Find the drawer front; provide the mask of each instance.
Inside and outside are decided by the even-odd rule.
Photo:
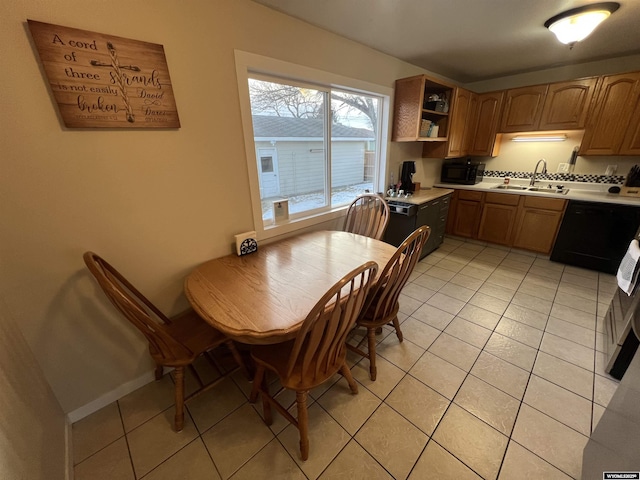
[[[458,198],[462,200],[481,201],[482,199],[483,192],[478,191],[464,190],[459,190],[458,193]]]
[[[520,195],[512,194],[507,194],[488,192],[485,197],[485,203],[491,203],[495,204],[516,206],[519,203]]]
[[[562,211],[565,207],[567,201],[563,199],[551,198],[543,198],[535,196],[525,196],[524,205],[525,207],[541,209],[557,211]]]

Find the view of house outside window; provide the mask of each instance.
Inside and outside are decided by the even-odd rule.
[[[299,84],[299,83],[261,77],[249,77],[249,90],[263,222],[266,226],[274,221],[273,202],[287,198],[290,217],[319,212],[350,203],[358,194],[374,190],[376,170],[379,160],[378,147],[380,143],[379,111],[382,100],[379,96]]]

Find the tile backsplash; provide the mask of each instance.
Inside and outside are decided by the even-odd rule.
[[[564,181],[607,184],[624,184],[625,175],[609,175],[586,174],[564,173],[548,173],[544,174],[538,173],[536,179],[556,182],[560,182]],[[508,177],[514,179],[530,179],[533,172],[524,172],[493,170],[485,170],[484,175],[485,178],[501,178]]]

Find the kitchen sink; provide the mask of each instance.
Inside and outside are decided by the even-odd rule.
[[[528,187],[527,190],[542,193],[568,194],[569,189],[561,188],[552,188],[532,187]]]
[[[552,188],[545,187],[529,186],[513,185],[499,184],[491,188],[494,189],[507,190],[524,191],[528,191],[540,193],[555,194],[559,194],[566,195],[570,190],[566,188],[562,188],[557,186]]]
[[[525,186],[513,185],[501,184],[491,188],[497,189],[512,190],[526,190],[529,188]]]

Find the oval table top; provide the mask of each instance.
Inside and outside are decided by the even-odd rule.
[[[192,306],[207,322],[233,339],[244,343],[257,344],[277,343],[293,338],[309,312],[325,292],[351,270],[370,260],[377,262],[379,275],[397,248],[381,241],[359,235],[340,231],[316,231],[292,237],[270,244],[258,247],[257,252],[241,256],[233,254],[208,261],[195,268],[185,279],[185,293]]]

